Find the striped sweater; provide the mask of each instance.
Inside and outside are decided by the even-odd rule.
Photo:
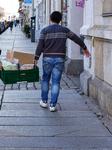
[[[40,33],[39,43],[38,43],[35,54],[35,59],[38,60],[41,54],[42,53],[43,53],[43,57],[51,57],[55,58],[56,57],[61,58],[65,58],[66,54],[66,39],[68,38],[70,39],[79,45],[85,50],[87,49],[87,48],[84,43],[76,34],[66,27],[61,26],[57,24],[51,24],[51,25],[43,29],[42,30]]]

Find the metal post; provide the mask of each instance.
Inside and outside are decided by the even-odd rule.
[[[32,0],[32,18],[34,15],[34,0]]]

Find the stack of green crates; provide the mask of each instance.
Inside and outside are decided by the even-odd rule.
[[[6,70],[2,69],[0,76],[0,77],[4,84],[14,84],[18,82],[24,82],[22,81],[31,82],[38,82],[39,80],[39,69],[37,66],[36,68],[27,70]]]

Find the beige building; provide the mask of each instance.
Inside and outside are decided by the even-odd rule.
[[[85,1],[84,16],[84,22],[82,27],[80,31],[81,34],[85,36],[85,43],[86,43],[91,54],[91,57],[87,59],[85,57],[84,62],[84,69],[85,71],[81,74],[80,78],[81,82],[81,86],[85,94],[90,96],[100,107],[105,113],[111,115],[112,117],[112,0],[93,0],[89,1]]]
[[[19,0],[19,9],[18,9],[20,21],[21,21],[21,25],[27,24],[30,25],[30,19],[32,15],[32,4],[26,4],[25,5],[24,0]]]

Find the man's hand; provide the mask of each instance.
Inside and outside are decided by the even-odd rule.
[[[34,62],[34,67],[36,68],[38,61],[36,59]]]
[[[90,55],[90,54],[88,50],[88,49],[84,50],[83,51],[83,55],[86,55],[87,59]]]

